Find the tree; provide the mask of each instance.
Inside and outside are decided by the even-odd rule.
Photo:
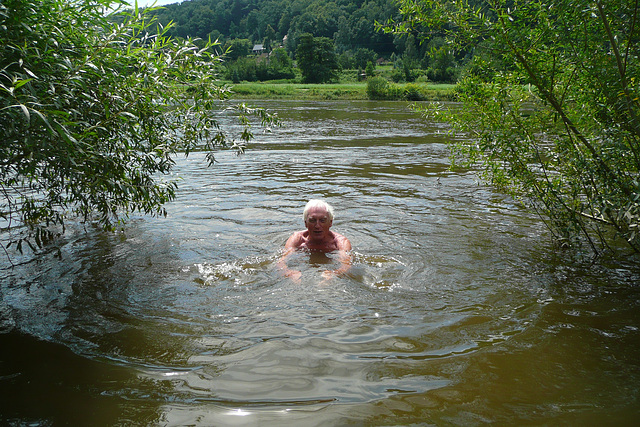
[[[501,67],[490,72],[468,73],[459,83],[459,96],[465,107],[459,112],[434,107],[429,109],[430,114],[446,118],[455,128],[472,136],[472,142],[453,145],[455,156],[469,165],[480,164],[488,181],[539,210],[559,242],[569,245],[577,241],[587,241],[596,254],[621,242],[640,253],[640,111],[638,77],[640,73],[640,34],[638,2],[622,0],[532,0],[525,2],[494,0],[473,4],[469,1],[447,2],[439,0],[400,0],[403,19],[400,23],[388,22],[387,31],[404,33],[418,27],[423,31],[439,31],[457,48],[488,48],[474,65],[475,70],[495,64]]]
[[[273,68],[278,71],[289,73],[293,73],[293,62],[284,48],[275,48],[271,53],[269,57],[269,65]]]
[[[410,60],[414,60],[418,59],[419,51],[416,45],[415,36],[412,34],[408,34],[408,36],[406,37],[404,53],[404,57]]]
[[[234,83],[239,83],[242,81],[258,81],[257,72],[258,65],[254,57],[239,57],[236,61],[228,63],[226,66],[226,77]]]
[[[297,63],[302,75],[303,81],[307,83],[321,83],[328,82],[336,78],[338,66],[337,57],[334,48],[333,40],[325,37],[314,37],[309,33],[304,33],[299,37],[297,46],[296,55]]]
[[[425,55],[425,62],[427,66],[427,74],[430,80],[436,82],[455,82],[456,79],[455,72],[456,67],[454,53],[449,45],[441,37],[432,38],[427,45],[427,51]]]
[[[200,49],[190,40],[174,40],[165,35],[167,28],[158,28],[155,35],[150,35],[147,11],[131,10],[125,13],[108,12],[115,6],[128,6],[127,2],[104,0],[5,0],[0,5],[0,150],[0,214],[5,232],[13,233],[11,240],[20,251],[24,241],[34,248],[54,236],[70,216],[97,222],[108,229],[132,212],[156,215],[166,214],[162,205],[173,198],[177,187],[175,181],[166,181],[162,177],[171,172],[176,152],[188,153],[195,148],[209,150],[209,161],[214,162],[212,150],[227,144],[229,136],[218,124],[212,111],[218,110],[229,89],[215,84],[215,72],[219,58],[209,53],[211,43]],[[244,142],[252,137],[246,125],[237,139]],[[239,105],[238,110],[250,111]]]
[[[264,43],[265,48],[269,51],[273,49],[278,47],[278,44],[272,45],[273,42],[276,41],[276,35],[275,31],[271,25],[267,25],[265,32]]]
[[[237,59],[241,57],[246,57],[251,53],[253,45],[249,39],[236,39],[238,38],[227,41],[225,44],[224,49],[226,53],[226,60],[232,61]]]
[[[366,76],[371,76],[372,78],[375,74],[375,66],[373,62],[369,61],[368,60],[365,70]]]
[[[354,60],[356,68],[365,68],[369,62],[376,64],[377,56],[374,50],[364,48],[357,48],[354,54]]]

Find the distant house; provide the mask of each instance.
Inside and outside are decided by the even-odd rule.
[[[254,54],[260,54],[264,52],[264,46],[261,44],[255,44],[252,50],[253,55]]]

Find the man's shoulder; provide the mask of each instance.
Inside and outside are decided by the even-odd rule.
[[[306,240],[305,234],[306,230],[301,230],[303,231],[297,231],[292,234],[287,241],[285,246],[289,248],[296,248],[303,244]]]
[[[347,250],[347,251],[352,249],[351,244],[348,238],[341,234],[336,232],[334,232],[334,240],[338,249],[341,250]]]

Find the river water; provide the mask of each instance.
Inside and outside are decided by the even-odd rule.
[[[168,205],[168,218],[132,217],[123,232],[109,233],[73,223],[56,249],[35,257],[12,255],[13,269],[3,256],[0,273],[0,422],[17,425],[485,425],[635,425],[640,419],[640,269],[637,262],[586,261],[573,253],[557,252],[540,220],[514,201],[478,183],[474,171],[449,171],[445,126],[417,117],[404,103],[264,101],[256,103],[278,113],[286,126],[258,136],[244,156],[222,151],[211,168],[201,152],[177,159],[176,173],[181,177],[179,197]],[[301,284],[282,277],[276,265],[284,243],[292,231],[302,229],[301,209],[309,198],[323,198],[336,207],[333,229],[349,237],[354,247],[354,267],[348,276],[324,281],[322,272],[336,263],[333,255],[298,253],[289,262],[303,272]]]

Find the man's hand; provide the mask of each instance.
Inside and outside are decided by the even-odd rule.
[[[334,271],[329,270],[325,270],[322,274],[323,279],[327,280],[331,279],[336,276],[336,272]]]
[[[302,274],[301,271],[293,270],[288,270],[286,271],[285,271],[284,275],[292,280],[296,283],[300,283]]]

